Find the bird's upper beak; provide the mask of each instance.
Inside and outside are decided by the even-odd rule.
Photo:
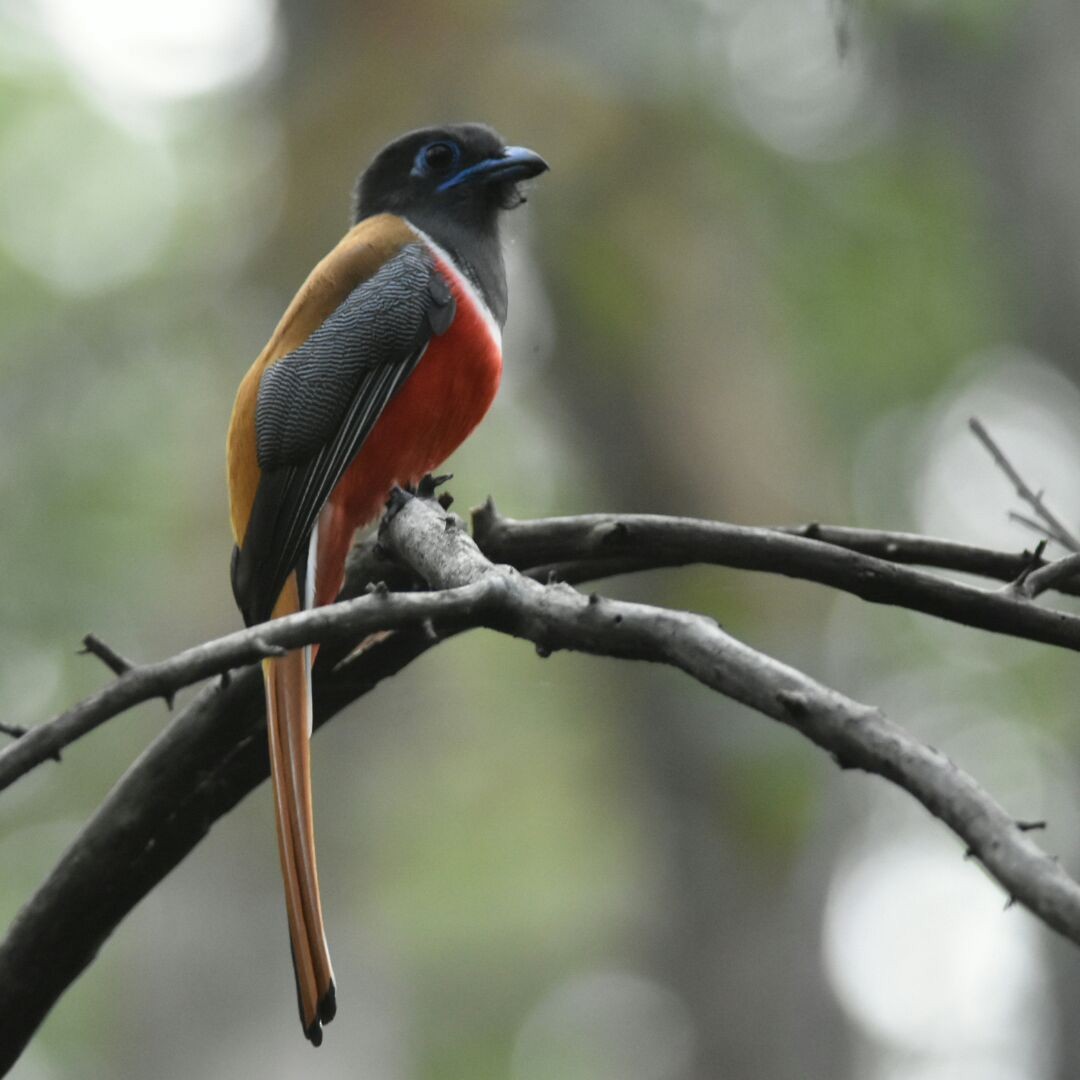
[[[439,186],[438,190],[443,191],[467,182],[489,183],[506,181],[513,182],[532,178],[548,170],[549,166],[546,161],[532,150],[522,147],[506,147],[499,156],[486,159],[464,169]]]
[[[486,167],[485,177],[491,179],[517,181],[531,178],[548,171],[549,167],[546,161],[533,151],[526,147],[506,147],[501,156],[483,163]]]

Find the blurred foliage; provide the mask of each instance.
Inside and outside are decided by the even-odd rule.
[[[388,137],[438,119],[483,118],[553,163],[508,227],[512,294],[505,385],[490,419],[451,464],[459,507],[493,495],[515,517],[623,508],[771,523],[813,519],[913,529],[1020,547],[1031,538],[1004,520],[1011,492],[966,440],[964,409],[985,407],[1035,486],[1064,475],[1050,495],[1075,518],[1080,484],[1069,481],[1077,407],[1080,157],[1075,130],[1077,13],[1069,4],[847,3],[841,51],[830,0],[653,0],[365,3],[232,0],[174,8],[98,0],[91,24],[79,0],[0,3],[0,486],[6,587],[0,597],[0,695],[7,723],[37,723],[101,684],[106,674],[74,649],[89,629],[133,657],[158,657],[237,626],[229,588],[222,442],[236,385],[304,275],[346,226],[354,174]],[[902,962],[935,936],[917,922],[897,933],[866,912],[831,946],[821,928],[895,842],[939,843],[940,830],[882,785],[840,775],[809,745],[667,672],[559,655],[544,662],[517,643],[478,633],[441,647],[330,726],[315,743],[320,861],[342,1008],[318,1055],[304,1046],[295,1022],[268,793],[260,789],[132,917],[49,1019],[18,1071],[19,1077],[359,1076],[473,1080],[763,1078],[1074,1077],[1080,1046],[1067,1022],[1080,995],[1080,968],[1071,952],[1012,913],[923,985]],[[787,581],[698,567],[604,584],[614,594],[712,612],[735,634],[886,710],[985,778],[1021,818],[1050,818],[1050,847],[1074,862],[1075,764],[1075,664],[1048,650],[990,638]],[[3,795],[1,909],[10,919],[117,777],[168,718],[154,702],[103,729]],[[880,1032],[859,979],[860,932],[894,947],[895,968],[873,973],[880,993],[932,996],[953,1040]],[[974,954],[989,968],[970,994],[945,991]],[[974,1001],[987,1019],[980,1029],[949,1018]],[[937,893],[932,859],[908,906]],[[965,912],[944,906],[935,927],[965,926]]]

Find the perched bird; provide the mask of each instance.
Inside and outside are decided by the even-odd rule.
[[[509,146],[488,126],[464,123],[409,132],[383,148],[357,183],[355,225],[309,275],[238,389],[227,439],[230,510],[235,542],[231,576],[235,599],[248,625],[334,601],[342,585],[346,556],[356,530],[377,518],[393,486],[413,486],[448,457],[484,417],[495,395],[502,371],[501,330],[507,313],[507,290],[499,234],[499,214],[524,202],[518,184],[547,170],[546,162],[531,150]],[[263,662],[269,744],[278,839],[301,1019],[305,1035],[316,1046],[336,1009],[334,980],[324,934],[313,833],[309,748],[312,712],[310,671],[315,649],[308,647]]]

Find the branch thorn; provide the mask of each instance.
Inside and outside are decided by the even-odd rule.
[[[1017,821],[1016,825],[1019,831],[1025,832],[1044,830],[1047,828],[1047,822],[1044,820],[1037,820],[1035,821]]]

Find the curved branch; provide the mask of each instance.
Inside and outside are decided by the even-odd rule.
[[[1072,649],[1080,649],[1080,617],[1030,604],[1030,599],[1049,588],[1080,593],[1074,567],[1065,560],[1049,563],[1030,553],[1011,554],[916,535],[816,525],[771,529],[654,515],[593,515],[522,522],[500,516],[490,500],[474,514],[474,532],[482,550],[492,559],[516,566],[537,580],[576,583],[642,570],[701,563],[772,572],[833,586],[870,601],[919,611],[961,624]],[[403,608],[389,609],[376,598],[355,602],[348,616],[336,617],[326,636],[311,638],[307,633],[321,634],[322,612],[307,613],[217,639],[155,664],[135,665],[123,658],[118,680],[52,720],[26,732],[19,729],[17,741],[0,752],[0,790],[109,719],[146,700],[160,696],[169,701],[179,689],[299,643],[318,639],[326,644],[354,640],[363,633],[451,615],[455,597],[416,598]],[[1030,575],[1026,588],[990,592],[904,568],[895,563],[918,563],[1011,581]],[[369,582],[390,576],[402,588],[414,582],[368,542],[353,560]],[[95,655],[114,654],[90,635]]]
[[[780,530],[664,516],[605,514],[523,521],[501,517],[490,502],[474,514],[474,532],[481,549],[494,560],[535,568],[529,574],[541,580],[594,580],[607,574],[699,563],[770,572],[827,585],[874,603],[906,608],[979,629],[1080,651],[1080,616],[1036,605],[1021,591],[1008,589],[989,591],[869,555],[849,547]],[[969,547],[964,557],[1003,570],[1005,556]],[[961,546],[941,541],[923,541],[924,549],[932,545],[958,563]]]
[[[594,515],[521,522],[499,516],[491,500],[474,515],[475,533],[488,555],[528,570],[538,580],[584,581],[637,570],[702,562],[781,573],[834,586],[874,602],[910,608],[967,625],[1074,649],[1080,646],[1080,617],[1031,605],[1030,599],[1047,588],[1078,590],[1069,558],[1048,564],[1029,552],[1016,555],[908,534],[813,525],[784,529],[762,529],[689,519],[641,515]],[[315,612],[229,635],[155,664],[132,666],[125,660],[120,679],[51,721],[25,733],[0,753],[0,790],[106,720],[151,697],[162,696],[169,700],[178,689],[307,639],[308,626],[317,634],[324,614]],[[455,602],[468,608],[468,598],[418,597],[390,612],[377,596],[354,602],[349,615],[336,620],[323,642],[354,640],[358,634],[449,614]],[[1025,587],[990,592],[897,566],[893,562],[916,562],[1009,580],[1027,577]],[[355,563],[370,573],[376,568],[406,584],[400,573],[369,543]]]
[[[257,629],[256,639],[237,634],[216,644],[215,663],[233,663],[242,651],[316,641],[346,643],[369,627],[377,607],[380,625],[402,628],[369,650],[316,668],[316,720],[319,724],[449,634],[480,625],[528,639],[544,653],[561,648],[669,664],[723,694],[790,726],[830,753],[841,765],[881,775],[909,792],[954,831],[1010,894],[1070,940],[1080,944],[1080,888],[971,777],[868,706],[860,704],[734,639],[707,617],[583,595],[563,583],[546,587],[511,569],[493,565],[452,518],[430,503],[413,498],[384,527],[383,544],[438,593],[372,595]],[[267,775],[258,672],[249,667],[228,682],[205,688],[127,772],[11,926],[0,948],[0,1072],[9,1067],[54,1002],[86,966],[124,915],[194,847],[213,823]],[[768,530],[767,550],[807,555],[809,569],[842,577],[865,557]],[[737,545],[727,554],[745,560],[745,550]],[[603,544],[594,519],[591,544]],[[1023,610],[1051,614],[1012,598]],[[207,665],[204,653],[185,662]],[[145,691],[161,692],[151,679]],[[136,678],[139,668],[118,680]]]
[[[940,752],[918,741],[875,709],[859,703],[730,637],[709,617],[583,595],[566,586],[544,586],[507,568],[489,576],[483,605],[485,625],[526,638],[546,650],[565,648],[611,656],[668,663],[717,691],[791,727],[832,754],[842,767],[859,769],[882,776],[910,793],[965,841],[969,849],[1009,893],[1063,935],[1080,945],[1080,886],[970,777]],[[459,582],[453,574],[441,574],[440,515],[415,499],[395,520],[394,525],[408,530],[394,548],[427,581],[449,587]],[[490,565],[466,534],[454,535],[454,564],[485,570]]]
[[[99,725],[138,704],[156,697],[169,696],[180,688],[316,641],[331,644],[354,642],[377,630],[396,630],[436,618],[452,619],[469,614],[477,600],[470,588],[434,593],[376,593],[282,618],[196,646],[163,661],[132,667],[115,681],[51,721],[30,730],[0,753],[0,790]]]

